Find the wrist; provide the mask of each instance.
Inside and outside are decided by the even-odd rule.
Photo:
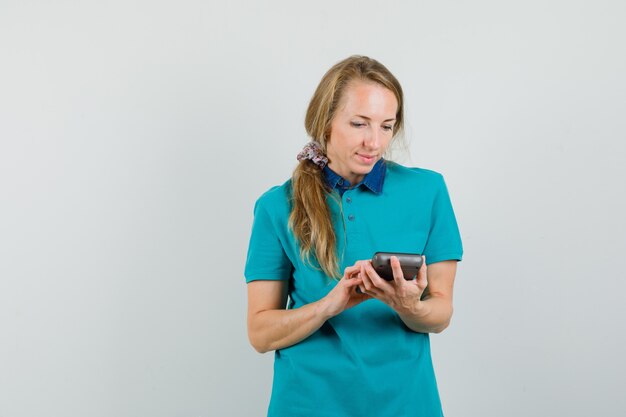
[[[398,313],[402,316],[409,317],[417,319],[421,319],[425,317],[430,313],[430,309],[428,305],[419,299],[417,302],[403,309]]]
[[[323,323],[337,314],[332,312],[331,304],[326,296],[313,304],[315,304],[315,315],[321,319]]]

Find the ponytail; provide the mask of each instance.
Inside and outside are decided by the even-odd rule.
[[[300,256],[306,262],[312,265],[311,259],[314,254],[321,269],[327,276],[336,279],[341,278],[336,247],[336,239],[329,207],[326,201],[327,196],[331,191],[325,182],[322,170],[310,160],[301,160],[292,175],[292,208],[289,218],[289,225],[300,245]]]

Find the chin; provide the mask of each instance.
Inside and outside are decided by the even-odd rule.
[[[361,171],[368,172],[372,170],[377,161],[376,161],[369,164],[360,163],[356,164],[355,168]]]
[[[354,172],[355,174],[364,175],[370,173],[373,167],[366,167],[358,166],[360,167],[356,167],[351,171]]]

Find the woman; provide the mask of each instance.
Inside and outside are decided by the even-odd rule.
[[[324,75],[311,100],[306,114],[305,127],[312,140],[298,156],[299,163],[290,180],[267,191],[257,200],[245,271],[248,288],[248,335],[251,343],[258,352],[275,351],[274,380],[268,416],[442,416],[442,411],[430,353],[429,334],[443,331],[449,324],[452,313],[452,294],[457,261],[461,260],[463,252],[459,231],[446,186],[441,174],[423,168],[408,168],[384,159],[383,155],[403,127],[403,98],[401,86],[393,75],[379,62],[364,56],[352,56],[336,64]],[[404,280],[397,258],[392,258],[394,281],[384,281],[373,268],[369,259],[378,251],[422,254],[425,261],[415,280]]]

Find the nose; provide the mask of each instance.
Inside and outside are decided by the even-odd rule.
[[[368,128],[363,141],[364,146],[371,149],[376,149],[380,147],[381,143],[381,137],[382,133],[375,128],[370,128],[369,130]]]

